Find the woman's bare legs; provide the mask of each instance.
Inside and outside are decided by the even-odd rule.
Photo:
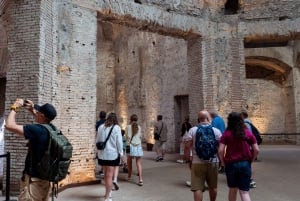
[[[110,193],[112,189],[112,180],[114,173],[114,171],[115,167],[111,166],[103,166],[104,173],[105,187],[106,190],[105,195],[105,199],[108,199],[110,195]]]
[[[143,181],[142,174],[142,168],[141,161],[141,157],[136,157],[136,164],[138,172],[139,177],[139,181]]]
[[[132,170],[132,157],[129,155],[127,155],[127,161],[128,173],[128,177],[126,178],[130,179],[131,178]]]
[[[119,190],[118,181],[117,183],[119,171],[119,166],[115,166],[114,168],[113,183],[115,190]]]
[[[237,199],[237,194],[238,188],[229,188],[229,190],[228,197],[229,201],[236,201]]]
[[[251,201],[251,199],[248,191],[245,191],[239,190],[239,193],[242,201]]]

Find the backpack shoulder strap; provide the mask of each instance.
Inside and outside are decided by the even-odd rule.
[[[39,124],[41,125],[47,129],[48,131],[49,137],[48,146],[46,152],[48,152],[49,154],[50,151],[52,139],[51,137],[55,131],[56,135],[58,132],[57,128],[53,125],[47,124]]]
[[[212,125],[208,124],[209,125],[205,125],[199,124],[198,126],[197,133],[199,129],[203,129],[208,128],[212,129]]]
[[[56,131],[57,133],[58,129],[52,124],[39,124],[41,125],[47,129],[49,133],[50,133],[54,131]]]

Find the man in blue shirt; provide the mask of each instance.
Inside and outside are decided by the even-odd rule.
[[[221,132],[223,134],[225,130],[225,123],[223,119],[216,113],[218,112],[213,111],[211,112],[210,113],[212,120],[211,125],[216,128],[218,128]]]
[[[225,130],[225,124],[224,120],[220,117],[216,111],[212,111],[211,110],[210,115],[212,119],[211,125],[216,128],[218,128],[221,132],[223,134]],[[224,173],[225,171],[225,170],[224,166],[221,166],[221,163],[219,163],[219,173]]]

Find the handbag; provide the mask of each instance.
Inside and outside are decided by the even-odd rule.
[[[155,140],[159,140],[161,136],[160,135],[163,127],[163,123],[162,122],[162,126],[160,130],[159,134],[155,132],[154,134],[154,138]]]
[[[158,133],[154,133],[154,138],[155,140],[159,140],[160,136]]]
[[[130,153],[130,145],[126,145],[126,153]],[[132,138],[133,140],[133,136],[132,134],[131,139],[129,144],[131,144]]]
[[[126,153],[130,153],[130,145],[126,145]]]
[[[98,150],[104,150],[107,142],[110,136],[113,129],[114,125],[113,125],[109,132],[108,136],[107,137],[104,142],[102,141],[96,142],[96,146]]]

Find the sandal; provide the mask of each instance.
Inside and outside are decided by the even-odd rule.
[[[139,186],[143,186],[143,181],[141,179],[138,184]]]
[[[129,177],[128,176],[126,180],[128,181],[131,181],[131,178]]]

